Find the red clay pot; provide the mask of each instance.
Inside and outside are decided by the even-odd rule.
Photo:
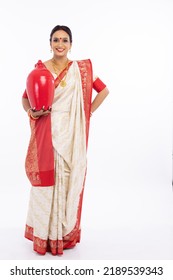
[[[36,110],[37,111],[42,109],[47,110],[51,108],[54,96],[55,85],[54,82],[54,78],[50,71],[44,65],[40,59],[36,65],[35,64],[35,69],[31,71],[27,78],[26,85],[26,89],[30,104],[31,104],[32,109]]]

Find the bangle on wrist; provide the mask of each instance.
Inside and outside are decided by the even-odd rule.
[[[28,116],[32,119],[35,120],[39,118],[40,117],[36,117],[32,116],[31,112],[32,110],[30,107],[27,111]]]

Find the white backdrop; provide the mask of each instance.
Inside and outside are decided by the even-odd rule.
[[[26,251],[31,251],[31,244],[23,241],[22,246],[27,247],[25,252],[20,252],[21,241],[23,236],[29,196],[30,186],[25,174],[24,163],[30,134],[28,118],[21,105],[21,97],[25,88],[26,78],[38,59],[46,60],[50,58],[49,35],[53,27],[58,24],[66,25],[71,28],[73,35],[73,45],[70,59],[81,59],[90,58],[93,63],[94,71],[107,85],[111,92],[103,104],[94,114],[91,120],[90,135],[88,153],[88,171],[84,198],[82,222],[83,232],[83,239],[77,250],[82,251],[84,246],[86,252],[76,255],[70,251],[69,259],[77,258],[82,259],[125,259],[132,258],[173,259],[173,203],[171,182],[172,178],[171,162],[172,144],[171,136],[172,122],[171,108],[172,103],[171,96],[173,88],[172,78],[173,74],[173,1],[169,0],[121,0],[113,0],[85,1],[73,0],[59,1],[55,0],[43,1],[39,0],[32,4],[28,1],[6,1],[2,2],[0,12],[1,49],[0,54],[1,98],[1,107],[0,168],[1,172],[0,205],[0,224],[2,236],[1,240],[0,259],[38,258],[32,253],[28,258]],[[14,235],[18,237],[17,241],[13,241]],[[13,246],[18,242],[15,251]]]

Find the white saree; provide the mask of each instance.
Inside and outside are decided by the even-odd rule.
[[[52,141],[54,149],[55,167],[56,179],[55,186],[39,187],[32,187],[31,189],[27,220],[27,229],[32,228],[35,243],[34,247],[41,246],[46,247],[49,239],[50,251],[54,243],[56,247],[60,246],[59,251],[60,255],[63,251],[63,240],[68,240],[76,225],[78,217],[78,207],[81,193],[83,188],[87,162],[86,153],[86,128],[84,106],[80,71],[77,62],[74,60],[67,73],[66,80],[67,85],[64,87],[59,86],[55,89],[55,93],[51,116]],[[61,245],[58,245],[57,241],[62,241]]]

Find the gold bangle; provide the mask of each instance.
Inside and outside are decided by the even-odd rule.
[[[40,117],[36,117],[32,116],[31,112],[32,110],[30,107],[27,111],[28,116],[32,119],[35,120],[39,118]]]

